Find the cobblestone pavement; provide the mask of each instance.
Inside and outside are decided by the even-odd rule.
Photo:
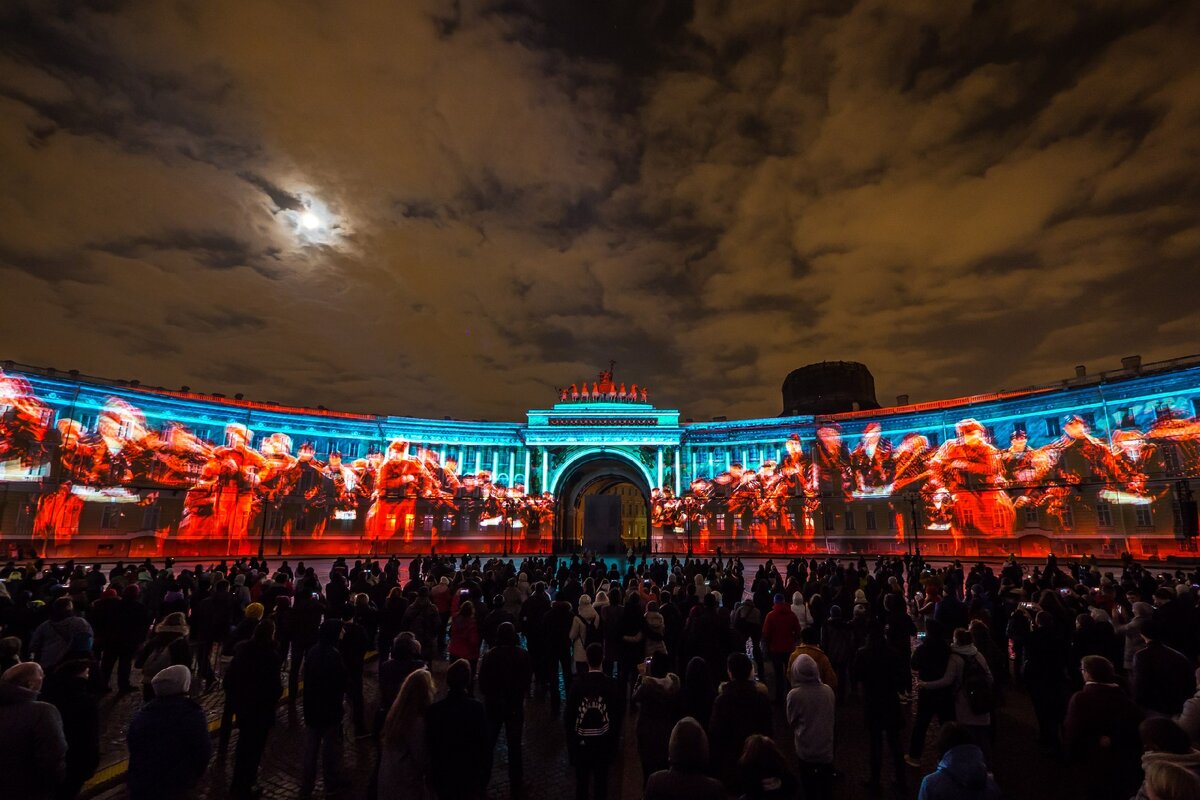
[[[993,770],[1007,798],[1053,798],[1063,800],[1083,797],[1077,769],[1039,754],[1033,710],[1025,692],[1010,689],[997,715]],[[528,700],[525,731],[525,800],[571,797],[574,791],[574,776],[567,763],[561,723],[551,715],[548,700]],[[299,792],[304,744],[303,699],[294,704],[281,704],[259,775],[264,798],[295,798]],[[898,796],[891,788],[875,795],[863,784],[868,775],[868,738],[862,719],[862,700],[851,694],[837,712],[837,752],[835,765],[841,773],[834,792],[839,800]],[[127,796],[121,777],[126,752],[125,737],[130,719],[142,702],[140,692],[126,695],[109,694],[102,699],[101,771],[95,785],[86,795],[104,800],[117,800]],[[610,774],[610,798],[640,798],[643,780],[636,752],[635,711],[626,717],[621,756]],[[341,798],[365,798],[376,755],[374,739],[354,740],[350,723],[346,723],[344,770],[353,783]],[[196,796],[203,798],[227,798],[237,734],[235,730],[227,758],[216,754]],[[499,737],[488,796],[494,800],[511,798],[504,736]],[[937,726],[931,726],[921,770],[908,769],[908,798],[915,798],[921,777],[937,766],[932,744]],[[219,689],[197,696],[214,727],[221,714],[223,696]],[[775,735],[784,753],[794,761],[791,736],[781,707],[776,713]],[[378,701],[375,662],[366,666],[365,685],[368,721]],[[438,687],[444,687],[445,659],[433,665]],[[883,774],[885,787],[890,785],[890,761],[885,750]],[[330,562],[310,562],[323,575]],[[323,796],[322,781],[318,779],[316,797]],[[140,686],[140,676],[135,669],[132,683]]]
[[[1076,769],[1041,756],[1037,750],[1033,712],[1025,693],[1011,690],[998,715],[994,770],[1007,798],[1082,798]],[[574,792],[574,778],[566,760],[561,723],[551,715],[548,700],[529,700],[525,736],[526,787],[522,797],[531,800],[569,797]],[[301,699],[296,705],[281,704],[259,777],[265,798],[295,798],[299,791],[304,735]],[[847,799],[901,796],[888,787],[883,794],[873,794],[863,785],[868,773],[868,745],[860,699],[851,695],[838,711],[836,767],[842,772],[834,796]],[[611,798],[636,798],[641,796],[642,780],[636,752],[635,711],[626,717],[622,754],[610,776]],[[139,695],[105,698],[106,719],[103,737],[104,765],[125,758],[124,735],[130,717],[142,701]],[[377,748],[373,739],[354,740],[347,722],[344,767],[353,785],[339,797],[365,798]],[[196,796],[203,798],[226,798],[237,734],[235,730],[228,757],[216,754]],[[504,740],[501,736],[496,749],[489,797],[498,800],[511,798]],[[920,777],[937,766],[931,743],[936,730],[932,728],[921,770],[908,770],[909,798],[915,797]],[[776,718],[776,738],[784,752],[792,758],[791,736],[780,708]],[[221,708],[220,690],[199,697],[211,720],[219,720]],[[366,671],[368,720],[377,701],[374,663]],[[127,797],[123,783],[91,794],[107,800]],[[434,670],[440,687],[447,662],[438,661]],[[884,784],[890,783],[889,761],[885,751]],[[322,796],[323,786],[319,778],[316,796]]]

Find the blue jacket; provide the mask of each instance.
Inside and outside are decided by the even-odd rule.
[[[923,778],[917,800],[999,800],[1001,793],[998,786],[987,770],[980,747],[972,744],[965,744],[949,749],[942,758],[936,771]]]

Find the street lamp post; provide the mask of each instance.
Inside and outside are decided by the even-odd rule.
[[[918,497],[917,493],[911,491],[907,493],[907,499],[910,505],[910,516],[912,531],[912,546],[918,555],[920,551],[919,546],[919,528],[920,526],[917,508],[917,503]]]

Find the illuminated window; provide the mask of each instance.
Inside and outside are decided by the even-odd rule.
[[[1005,529],[1005,517],[1003,511],[998,508],[992,512],[992,529],[995,531],[1001,531]]]
[[[1097,524],[1101,527],[1111,527],[1113,523],[1110,503],[1106,501],[1101,501],[1097,503],[1096,511],[1097,517]]]
[[[865,522],[866,530],[871,531],[877,530],[876,515],[873,508],[868,508],[865,513]]]
[[[847,510],[845,513],[845,531],[855,531],[855,520],[853,510]]]
[[[974,513],[973,509],[962,509],[961,514],[962,523],[963,527],[974,527],[975,524]]]
[[[1038,511],[1037,506],[1030,505],[1025,507],[1025,521],[1027,527],[1035,527],[1039,524]]]
[[[101,528],[107,530],[119,529],[122,515],[119,505],[114,503],[105,506],[102,514],[101,523]]]
[[[1146,505],[1135,506],[1135,522],[1136,526],[1146,528],[1153,527],[1153,519],[1151,507]]]
[[[1048,437],[1056,438],[1061,435],[1061,430],[1059,420],[1054,417],[1045,419],[1046,430]]]
[[[833,531],[835,522],[833,512],[829,510],[823,510],[822,514],[823,518],[823,527],[825,531]]]

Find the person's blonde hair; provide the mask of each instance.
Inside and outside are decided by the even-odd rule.
[[[384,744],[394,744],[399,741],[414,721],[423,717],[435,697],[435,687],[431,672],[426,669],[417,669],[406,677],[386,717],[382,736]]]
[[[1147,764],[1145,774],[1145,786],[1149,796],[1157,800],[1200,800],[1200,778],[1190,770],[1171,762],[1154,760]]]

